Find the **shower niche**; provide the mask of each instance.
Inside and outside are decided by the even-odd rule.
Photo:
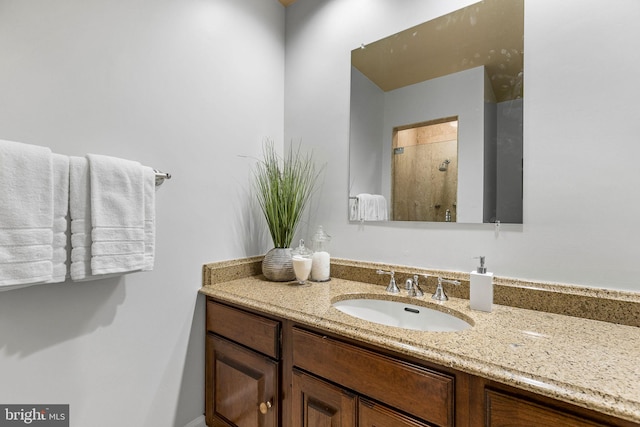
[[[392,221],[403,221],[456,222],[456,202],[458,183],[458,117],[450,117],[393,128],[392,142],[393,150],[391,177],[391,185]]]

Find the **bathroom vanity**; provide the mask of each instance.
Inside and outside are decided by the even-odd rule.
[[[206,295],[206,420],[212,426],[532,426],[594,426],[599,425],[640,426],[640,373],[637,362],[640,328],[495,304],[492,314],[469,310],[467,299],[453,297],[445,303],[433,305],[427,285],[424,297],[410,299],[386,294],[382,285],[333,277],[329,283],[316,283],[302,287],[289,283],[268,282],[261,277],[256,259],[205,265],[201,293]],[[408,330],[361,320],[336,310],[331,303],[347,297],[393,299],[445,311],[464,318],[473,327],[459,332],[428,332]],[[371,272],[365,268],[352,270],[365,277]]]

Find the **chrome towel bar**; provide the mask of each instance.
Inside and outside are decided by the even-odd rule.
[[[171,179],[171,174],[154,169],[155,175],[155,186],[159,186],[163,184],[165,180]]]

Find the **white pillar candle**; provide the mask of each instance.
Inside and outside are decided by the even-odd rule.
[[[312,259],[312,269],[311,274],[312,280],[317,281],[325,281],[329,280],[330,276],[330,256],[328,252],[324,251],[314,252]]]

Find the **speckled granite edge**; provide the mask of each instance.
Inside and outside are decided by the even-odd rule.
[[[202,270],[203,284],[204,286],[253,276],[261,274],[261,265],[263,256],[256,256],[247,258],[224,261],[205,264]]]
[[[589,288],[558,283],[538,282],[495,276],[494,281],[494,303],[508,306],[602,321],[631,326],[640,327],[640,293],[603,289]],[[331,276],[344,279],[386,286],[390,276],[377,274],[376,269],[394,270],[398,287],[415,274],[427,274],[434,276],[420,282],[423,291],[434,293],[438,276],[461,281],[461,286],[444,285],[447,295],[459,298],[469,299],[469,273],[441,270],[431,270],[405,266],[338,259],[332,259]]]
[[[573,285],[543,282],[536,282],[495,276],[494,281],[494,303],[502,305],[601,321],[630,326],[640,327],[640,293],[582,287]],[[461,281],[461,286],[445,285],[447,295],[458,298],[469,299],[469,273],[442,270],[424,269],[406,266],[358,261],[333,258],[331,262],[331,277],[386,286],[390,276],[376,274],[377,269],[394,270],[398,286],[402,286],[406,279],[416,274],[427,274],[431,276],[427,279],[422,279],[421,286],[425,293],[435,291],[438,276]],[[211,263],[203,266],[203,285],[209,285],[261,274],[261,256]]]

